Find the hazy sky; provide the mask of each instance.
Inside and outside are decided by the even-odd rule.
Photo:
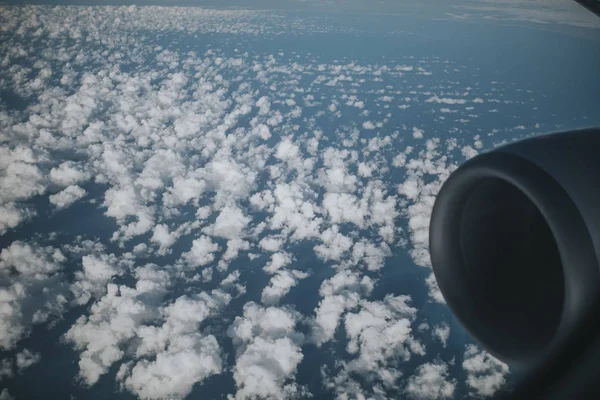
[[[167,5],[194,6],[212,8],[233,8],[341,12],[395,15],[409,15],[426,19],[438,18],[459,20],[464,22],[507,23],[524,23],[546,28],[552,25],[600,29],[600,19],[573,0],[425,0],[421,1],[407,0],[281,0],[112,0],[35,0],[31,1],[9,0],[0,3],[9,4],[67,4],[90,5]]]

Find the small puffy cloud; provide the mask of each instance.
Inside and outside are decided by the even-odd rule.
[[[235,205],[228,205],[221,210],[214,224],[203,229],[203,232],[210,235],[230,239],[234,239],[242,237],[245,235],[245,229],[252,219],[248,218],[239,207]]]
[[[285,162],[292,167],[298,169],[302,169],[302,162],[301,151],[298,145],[292,142],[291,138],[285,138],[277,145],[274,156],[278,159]]]
[[[367,130],[373,130],[375,129],[375,125],[374,123],[370,121],[367,121],[363,123],[363,128]]]
[[[475,150],[472,146],[466,145],[468,146],[464,146],[461,150],[461,152],[465,158],[469,159],[477,155],[478,153],[476,149]]]
[[[87,194],[86,190],[76,185],[71,185],[66,188],[60,192],[49,196],[50,203],[54,205],[58,209],[63,209],[69,206],[78,200],[82,198]]]
[[[382,243],[378,246],[364,239],[355,243],[352,249],[352,256],[354,264],[362,264],[366,265],[368,270],[374,271],[383,267],[385,262],[385,258],[391,255],[391,251],[385,243]]]
[[[229,155],[221,154],[217,154],[203,169],[202,174],[210,189],[215,192],[215,206],[219,208],[223,207],[227,214],[241,212],[236,206],[231,204],[239,199],[246,199],[249,195],[254,187],[257,176],[256,171],[240,163]]]
[[[422,139],[424,136],[424,130],[420,129],[416,127],[413,127],[413,138],[418,139]]]
[[[65,187],[71,186],[86,180],[90,177],[88,175],[84,170],[83,172],[82,166],[72,161],[65,161],[57,167],[51,169],[49,175],[51,181],[56,184],[60,186]]]
[[[317,345],[321,345],[333,338],[339,324],[342,314],[347,310],[357,305],[361,297],[370,294],[374,286],[373,280],[366,276],[360,277],[357,272],[353,272],[346,270],[342,270],[332,277],[324,281],[321,285],[319,293],[323,297],[315,311],[315,318],[313,330],[313,338]]]
[[[243,316],[237,317],[228,329],[227,334],[231,337],[237,353],[236,362],[233,373],[237,389],[234,399],[277,398],[281,399],[298,397],[305,391],[295,383],[295,375],[298,364],[304,358],[300,347],[304,339],[303,335],[295,330],[299,315],[285,309],[272,307],[264,308],[252,302],[244,306]]]
[[[337,224],[345,222],[352,223],[360,227],[363,227],[365,217],[368,211],[366,210],[367,205],[351,194],[345,193],[326,193],[323,200],[323,207],[329,216],[332,223]]]
[[[450,104],[464,104],[468,101],[464,99],[448,98],[441,98],[436,95],[434,95],[424,101],[427,103]]]
[[[213,262],[215,258],[213,253],[219,251],[220,247],[208,237],[204,235],[197,239],[192,242],[192,248],[181,256],[187,262],[189,266],[193,268],[206,265]]]
[[[279,238],[271,237],[264,237],[259,243],[259,245],[263,250],[271,252],[276,252],[280,250],[282,245],[283,245],[284,240]]]
[[[108,208],[104,215],[115,218],[119,226],[118,231],[113,233],[113,240],[121,239],[128,240],[132,238],[143,234],[151,230],[154,226],[154,212],[152,208],[144,205],[145,200],[142,195],[135,190],[132,186],[113,186],[105,192],[104,206]],[[125,221],[130,216],[135,217],[135,220],[126,224]]]
[[[290,271],[285,270],[283,271],[279,270],[271,279],[267,287],[263,288],[261,299],[262,303],[266,305],[274,305],[278,304],[282,297],[286,295],[290,290],[293,287],[298,284],[299,280],[308,277],[308,273],[294,270]]]
[[[177,206],[184,205],[191,201],[196,201],[201,197],[205,190],[206,186],[206,182],[200,178],[196,176],[198,174],[193,174],[190,176],[185,177],[179,176],[174,176],[172,185],[163,195],[163,201],[166,206]]]
[[[220,262],[222,268],[225,266],[222,264],[228,261],[236,259],[241,251],[248,251],[250,248],[250,244],[248,241],[238,238],[228,240],[226,246],[226,250]]]
[[[0,360],[0,381],[1,381],[5,378],[9,378],[13,376],[14,375],[12,359],[6,358],[2,360]]]
[[[408,204],[403,210],[401,214],[408,218],[408,225],[412,247],[409,252],[416,264],[425,267],[430,266],[429,248],[429,225],[432,209],[435,202],[435,198],[443,183],[458,166],[451,164],[446,156],[441,155],[438,149],[439,139],[432,139],[427,141],[426,148],[415,155],[411,150],[408,154],[412,157],[404,163],[407,171],[403,182],[397,186],[398,194],[407,199]],[[436,282],[429,282],[431,289]]]
[[[410,398],[415,399],[431,400],[448,399],[453,398],[454,393],[456,386],[456,381],[449,378],[447,365],[442,363],[433,362],[424,364],[418,367],[413,375],[409,379],[404,391]]]
[[[159,244],[159,254],[165,254],[170,247],[174,244],[178,237],[177,232],[169,232],[168,226],[164,224],[159,224],[154,227],[152,237],[149,239],[153,242]]]
[[[263,124],[259,124],[254,128],[252,132],[259,137],[264,140],[268,140],[272,135],[270,129],[267,125]]]
[[[491,397],[506,384],[506,376],[509,372],[508,366],[495,358],[490,354],[474,345],[467,345],[464,355],[464,360],[462,365],[463,369],[467,375],[466,382],[472,394],[478,397]]]
[[[365,398],[374,397],[376,393],[382,395],[388,390],[397,390],[402,374],[399,367],[400,362],[409,360],[413,354],[425,355],[425,348],[413,335],[411,325],[415,318],[417,310],[409,305],[410,298],[406,296],[395,296],[387,295],[383,301],[373,301],[361,300],[358,305],[358,310],[349,313],[344,317],[346,332],[349,342],[346,348],[347,352],[355,358],[339,363],[340,369],[335,377],[331,378],[323,371],[324,383],[342,397],[359,394]],[[366,380],[374,395],[370,396],[364,392],[364,386],[358,383],[353,377],[357,374],[361,376],[361,380]]]
[[[0,171],[0,204],[27,199],[35,195],[41,194],[45,189],[42,172],[37,165],[16,161],[9,164],[7,167]]]
[[[129,371],[124,372],[120,378],[124,382],[124,386],[133,393],[144,399],[183,398],[190,393],[194,385],[201,382],[210,376],[221,372],[222,367],[221,350],[214,335],[205,335],[199,332],[199,326],[207,318],[218,313],[229,303],[231,296],[219,290],[209,293],[203,292],[199,295],[192,297],[182,296],[170,305],[159,311],[165,318],[163,325],[142,325],[137,332],[137,336],[142,340],[136,351],[136,356],[155,357],[151,360],[143,358]]]
[[[92,297],[97,298],[101,297],[104,293],[106,289],[106,285],[114,275],[122,275],[129,262],[117,258],[114,254],[109,254],[100,253],[98,254],[92,254],[84,255],[81,260],[82,270],[75,272],[75,281],[71,286],[71,290],[75,298],[76,303],[80,305],[86,305]]]
[[[29,367],[37,363],[41,360],[41,356],[39,353],[35,353],[27,349],[25,349],[18,353],[15,360],[16,366],[18,371],[20,372]]]
[[[373,171],[371,167],[367,164],[363,162],[362,162],[358,164],[358,175],[364,178],[368,178],[372,176]]]
[[[14,241],[0,252],[0,279],[4,285],[0,288],[0,348],[7,350],[14,348],[20,339],[28,335],[30,330],[33,325],[47,322],[52,318],[60,317],[66,308],[68,292],[62,272],[62,264],[67,260],[60,250],[49,247],[43,247],[18,241]]]
[[[319,229],[322,219],[317,216],[317,207],[314,203],[305,200],[303,187],[297,182],[289,184],[281,183],[276,186],[273,192],[275,203],[269,222],[269,228],[277,231],[291,232],[291,240],[305,240],[309,238],[313,238],[319,236]]]
[[[392,165],[395,167],[404,167],[406,163],[407,158],[406,154],[402,153],[400,153],[395,156],[392,161]]]
[[[434,327],[432,332],[435,338],[436,337],[442,343],[444,347],[447,345],[447,342],[450,335],[450,328],[447,324],[443,323],[445,324],[439,325]]]
[[[324,260],[340,260],[345,253],[351,249],[353,242],[351,238],[340,233],[338,225],[334,225],[326,230],[321,234],[322,243],[314,247],[315,253]]]
[[[292,263],[292,258],[290,254],[285,252],[279,252],[273,254],[269,262],[267,262],[264,268],[265,272],[272,274],[284,267]]]
[[[360,302],[361,308],[359,312],[346,314],[345,323],[346,332],[350,341],[347,346],[348,353],[359,354],[359,358],[353,361],[354,367],[358,369],[373,372],[376,367],[390,358],[408,360],[412,353],[424,354],[424,346],[412,336],[411,322],[414,320],[417,310],[409,305],[410,297],[406,296],[395,296],[387,295],[383,302],[371,302],[364,300]]]
[[[221,352],[214,336],[203,334],[199,329],[201,322],[221,311],[229,302],[232,296],[220,290],[179,297],[172,303],[164,305],[163,300],[171,286],[170,273],[153,264],[137,267],[134,273],[136,279],[135,288],[124,285],[108,284],[106,294],[91,306],[90,315],[80,317],[65,335],[65,339],[81,352],[79,363],[80,371],[79,375],[85,384],[92,385],[114,364],[126,357],[129,361],[120,365],[117,377],[124,387],[141,398],[150,399],[184,397],[191,391],[193,385],[222,370]]]
[[[169,351],[158,353],[154,361],[144,360],[137,363],[124,381],[124,386],[142,399],[184,398],[189,394],[196,383],[201,382],[210,376],[222,372],[221,350],[214,336],[210,335],[196,339],[192,336],[173,341]]]
[[[438,303],[443,304],[445,304],[445,300],[442,293],[438,286],[436,278],[433,272],[431,272],[429,276],[426,279],[426,284],[428,288],[428,292],[430,297],[431,298]]]
[[[13,228],[19,225],[30,213],[26,210],[17,207],[13,201],[8,203],[0,205],[0,235],[3,235],[8,229]]]
[[[85,384],[92,385],[96,383],[100,377],[107,372],[109,367],[122,358],[125,354],[122,348],[123,344],[135,337],[139,324],[157,317],[156,311],[146,305],[138,296],[138,290],[109,283],[107,287],[107,294],[94,304],[88,317],[84,316],[79,317],[75,324],[65,333],[65,339],[69,342],[73,343],[76,349],[81,350],[79,365],[80,370],[79,375]],[[140,292],[146,292],[143,288]]]

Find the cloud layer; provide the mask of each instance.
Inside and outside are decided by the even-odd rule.
[[[451,172],[463,161],[507,138],[501,134],[545,128],[522,119],[544,94],[531,89],[517,92],[512,82],[492,82],[470,67],[434,55],[335,59],[319,52],[253,47],[253,38],[310,37],[320,34],[363,34],[366,28],[331,20],[258,11],[147,7],[4,7],[0,8],[2,67],[0,89],[23,103],[2,100],[0,111],[0,234],[8,238],[37,223],[57,224],[57,230],[9,242],[0,254],[0,348],[8,352],[1,365],[0,378],[7,380],[44,362],[44,350],[20,345],[37,328],[60,330],[61,344],[76,350],[79,383],[96,388],[106,378],[119,390],[144,399],[183,398],[210,385],[213,377],[227,376],[234,384],[218,393],[235,399],[328,397],[445,399],[463,395],[492,396],[506,384],[509,368],[468,342],[455,344],[448,320],[425,324],[432,312],[442,316],[443,300],[430,268],[427,231],[435,196]],[[512,117],[491,129],[485,120],[489,112]],[[466,376],[451,376],[460,367]]]

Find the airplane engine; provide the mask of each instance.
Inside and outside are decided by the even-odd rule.
[[[490,353],[509,365],[512,370],[527,376],[528,388],[545,388],[544,398],[579,398],[582,390],[592,390],[589,380],[600,376],[600,288],[600,129],[586,129],[540,136],[503,146],[468,160],[449,177],[440,190],[433,209],[430,225],[430,252],[434,273],[441,291],[449,307],[468,332]]]

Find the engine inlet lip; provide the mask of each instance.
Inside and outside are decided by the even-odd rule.
[[[589,279],[591,273],[599,276],[597,259],[589,232],[581,214],[570,196],[558,182],[541,167],[517,155],[496,151],[480,155],[466,162],[446,181],[437,197],[432,213],[430,228],[430,252],[434,273],[441,291],[449,307],[468,332],[493,355],[511,366],[514,370],[529,370],[541,367],[557,356],[590,313],[590,299],[598,299],[599,289],[596,279]],[[549,343],[539,350],[519,354],[498,351],[492,338],[473,328],[471,323],[473,318],[469,297],[455,273],[461,270],[462,257],[458,234],[462,210],[474,187],[483,180],[491,178],[500,179],[515,187],[529,199],[541,213],[552,233],[558,250],[563,268],[564,298],[560,320]]]

